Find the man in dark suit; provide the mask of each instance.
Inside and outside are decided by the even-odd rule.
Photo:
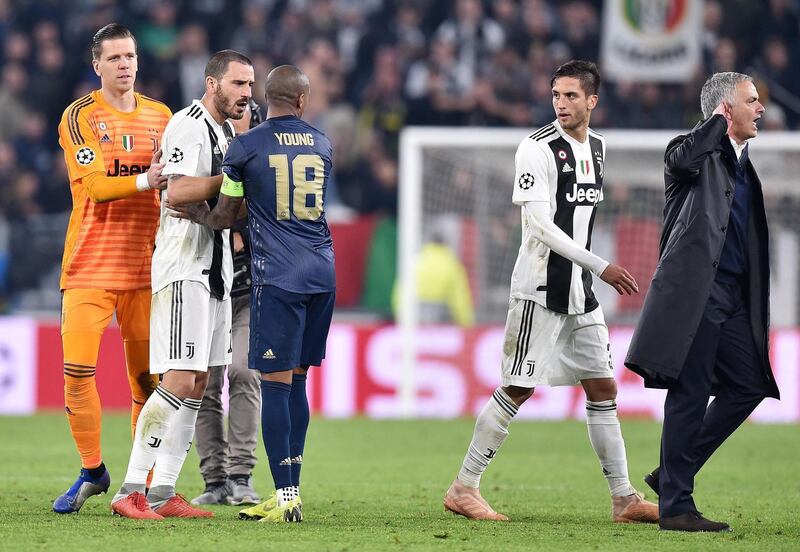
[[[665,221],[660,246],[660,259],[626,358],[626,366],[643,377],[648,387],[668,388],[662,434],[660,467],[644,478],[659,495],[660,527],[664,530],[695,531],[729,531],[728,524],[707,520],[697,511],[692,496],[695,474],[716,450],[766,397],[780,396],[771,371],[768,352],[769,265],[767,224],[760,181],[749,158],[747,140],[757,136],[757,124],[764,110],[750,76],[728,72],[715,74],[702,86],[701,107],[706,118],[688,134],[672,139],[665,152]],[[716,399],[708,406],[710,395]]]

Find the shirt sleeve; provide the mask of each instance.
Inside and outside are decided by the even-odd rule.
[[[90,124],[86,115],[86,110],[73,106],[65,112],[59,125],[59,142],[64,151],[66,163],[71,181],[79,180],[87,175],[96,172],[106,174],[104,161],[98,138]]]
[[[196,176],[199,160],[207,133],[197,124],[197,120],[190,117],[186,117],[174,126],[168,126],[164,134],[163,140],[166,147],[162,161],[166,164],[161,174],[165,176],[173,175]]]
[[[512,199],[514,204],[521,205],[527,202],[550,202],[551,198],[548,174],[551,160],[546,152],[533,139],[526,138],[520,143],[515,156],[515,175]]]
[[[138,192],[136,185],[137,175],[112,177],[107,176],[103,155],[97,136],[86,115],[86,110],[74,106],[65,111],[58,128],[59,142],[64,152],[70,182],[81,181],[85,188],[90,199],[95,202],[105,202],[130,196]]]
[[[610,263],[579,245],[553,222],[549,215],[549,206],[539,202],[527,202],[523,206],[533,232],[533,236],[557,254],[600,276]]]

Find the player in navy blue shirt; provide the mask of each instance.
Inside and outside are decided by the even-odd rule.
[[[223,164],[223,181],[218,202],[212,211],[203,203],[179,209],[179,216],[219,229],[232,226],[246,197],[251,243],[253,286],[251,296],[249,367],[262,373],[262,431],[276,493],[266,502],[240,512],[240,518],[280,522],[302,520],[302,505],[299,492],[299,477],[309,416],[305,385],[308,367],[320,365],[325,353],[325,345],[332,317],[335,294],[335,278],[333,244],[324,213],[325,193],[331,169],[332,147],[326,135],[300,119],[308,102],[310,88],[308,78],[298,67],[283,65],[271,71],[266,80],[267,119],[249,132],[234,139],[229,146]]]

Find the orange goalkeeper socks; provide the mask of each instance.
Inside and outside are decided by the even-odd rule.
[[[95,382],[95,367],[68,363],[64,363],[65,397],[65,408],[73,437],[81,457],[82,467],[87,468],[95,468],[101,464],[102,460],[100,439],[101,431],[101,405]]]

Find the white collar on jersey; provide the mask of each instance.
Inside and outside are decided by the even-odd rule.
[[[206,120],[213,125],[221,129],[224,125],[219,125],[204,105],[201,100],[197,99],[192,100],[192,105],[198,106],[202,111]]]
[[[592,129],[587,129],[587,137],[586,141],[582,142],[578,141],[567,133],[560,125],[560,124],[557,118],[553,123],[559,134],[569,142],[580,147],[586,147],[589,143],[589,133]]]

